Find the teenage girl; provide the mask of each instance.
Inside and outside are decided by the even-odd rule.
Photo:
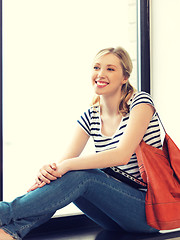
[[[71,137],[71,141],[68,150],[59,162],[45,165],[39,170],[35,184],[29,189],[28,193],[20,197],[9,203],[4,201],[0,203],[0,240],[21,239],[32,229],[49,220],[57,210],[62,208],[72,202],[90,218],[102,227],[107,230],[151,233],[159,231],[147,225],[145,211],[145,201],[146,191],[136,188],[105,173],[103,169],[109,167],[113,169],[114,166],[125,171],[135,177],[141,180],[135,152],[142,139],[147,143],[161,149],[160,130],[154,106],[153,101],[150,95],[144,92],[136,92],[129,82],[129,78],[132,70],[132,63],[128,53],[122,47],[103,49],[97,54],[93,63],[92,76],[92,84],[95,93],[95,97],[91,107],[85,112],[82,115],[77,122],[75,135]],[[96,151],[97,152],[93,154],[85,156],[80,155],[91,136],[93,138]]]

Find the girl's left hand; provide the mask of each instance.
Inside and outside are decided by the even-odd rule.
[[[57,164],[53,163],[51,166],[53,169],[53,176],[57,177],[56,178],[55,181],[58,178],[62,177],[67,171],[68,173],[67,163],[66,161],[68,160],[65,160]],[[48,183],[42,180],[40,180],[40,174],[38,177],[38,181],[36,178],[36,183],[28,189],[27,193],[28,192],[32,191],[38,188],[40,188],[46,185]],[[49,182],[50,184],[50,179]]]

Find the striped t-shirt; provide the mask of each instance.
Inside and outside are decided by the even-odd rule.
[[[154,108],[154,104],[152,98],[148,93],[142,92],[136,92],[131,98],[128,103],[130,105],[129,109],[130,109],[129,113],[123,117],[118,128],[112,137],[104,136],[101,132],[101,127],[100,106],[92,106],[82,115],[78,121],[81,127],[85,130],[88,135],[92,137],[94,142],[96,153],[112,149],[117,147],[125,130],[128,123],[130,113],[133,108],[137,105],[142,103],[151,104]],[[146,132],[143,139],[146,143],[154,147],[158,148],[162,148],[159,123],[156,113],[155,113],[152,118],[150,122]],[[138,167],[136,154],[134,153],[131,158],[128,164],[124,165],[116,166],[125,171],[135,177],[141,179],[140,173]]]

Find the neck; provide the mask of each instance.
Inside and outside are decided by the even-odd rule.
[[[109,96],[102,96],[100,97],[101,113],[102,115],[107,114],[111,116],[119,115],[120,114],[119,111],[119,107],[120,101],[119,103],[120,98],[120,94],[119,96],[115,96],[111,97],[113,96],[107,97]]]

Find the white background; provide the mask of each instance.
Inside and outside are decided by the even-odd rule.
[[[79,0],[69,0],[65,1],[57,0],[5,0],[3,3],[3,53],[4,117],[4,200],[9,201],[19,195],[24,194],[29,187],[34,183],[34,179],[39,168],[46,163],[58,161],[67,145],[73,131],[76,121],[84,110],[88,107],[93,97],[93,93],[91,87],[91,64],[96,53],[101,49],[107,47],[111,47],[122,46],[128,50],[131,56],[135,54],[137,49],[132,49],[129,39],[129,20],[137,11],[131,12],[131,16],[128,15],[129,3],[131,4],[136,1],[118,0],[93,0],[89,1]],[[84,153],[94,151],[91,142]],[[71,212],[76,211],[71,208]]]
[[[180,65],[180,32],[179,28],[180,16],[179,12],[180,8],[180,0],[152,0],[151,3],[151,85],[152,87],[151,92],[156,105],[157,109],[165,127],[167,132],[172,138],[180,149],[180,137],[179,124],[180,120],[179,107],[180,85],[180,79],[179,75]]]
[[[180,0],[151,0],[151,93],[160,116],[163,123],[167,132],[177,145],[180,149],[180,137],[179,124],[180,120],[179,107],[180,85],[179,73],[180,65],[179,56],[180,58],[180,32],[179,28],[180,16],[179,12],[180,8]]]

